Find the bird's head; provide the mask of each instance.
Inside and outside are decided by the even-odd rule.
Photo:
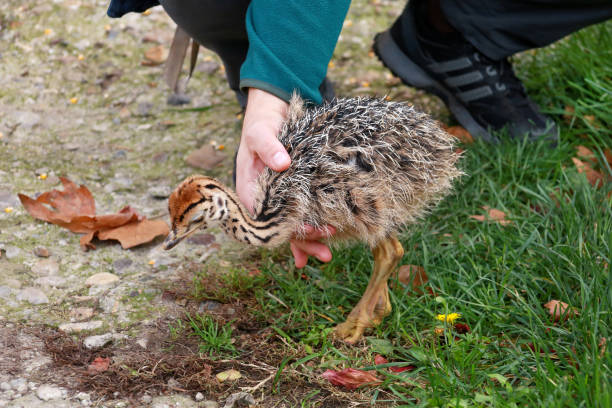
[[[227,201],[227,194],[222,184],[211,178],[204,176],[191,176],[182,182],[169,197],[169,211],[172,228],[163,245],[164,249],[168,250],[199,229],[204,229],[217,224],[228,216]]]

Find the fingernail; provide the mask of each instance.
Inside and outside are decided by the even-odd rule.
[[[275,153],[272,159],[273,163],[276,167],[282,167],[286,165],[287,161],[287,155],[282,152],[278,151],[280,152]]]

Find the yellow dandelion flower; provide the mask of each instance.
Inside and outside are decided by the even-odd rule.
[[[344,27],[349,27],[353,25],[353,24],[352,20],[345,20],[344,25],[343,23]]]
[[[460,318],[462,314],[456,313],[452,313],[448,314],[438,314],[436,317],[437,320],[445,322],[452,324],[455,320]]]
[[[44,35],[51,35],[53,32],[53,30],[48,28],[44,30]]]
[[[38,177],[38,179],[43,180],[44,180],[48,177],[46,173],[41,173]]]
[[[77,58],[79,61],[83,61],[85,58],[83,54],[79,54]]]
[[[151,14],[153,12],[149,9],[147,10],[143,12],[142,11],[142,15],[147,16]]]
[[[153,260],[151,260],[147,263],[150,265],[154,265],[155,264],[155,260],[151,259]]]
[[[361,84],[362,87],[370,87],[370,83],[367,81],[363,81]]]
[[[7,207],[4,209],[5,213],[10,213],[14,210],[13,207],[9,207],[11,206]]]
[[[76,97],[71,98],[69,101],[71,104],[76,104],[78,102],[78,98]]]
[[[104,26],[104,30],[108,32],[109,31],[111,30],[111,26],[107,24],[107,25]]]
[[[218,150],[224,150],[225,148],[226,147],[222,144],[218,146]]]
[[[335,63],[333,61],[329,61],[328,66],[329,69],[331,69],[335,67]]]

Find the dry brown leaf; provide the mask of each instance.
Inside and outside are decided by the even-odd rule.
[[[549,312],[554,321],[558,321],[563,317],[566,321],[570,316],[574,316],[579,314],[577,310],[570,308],[568,304],[558,300],[552,300],[543,305]]]
[[[241,378],[242,376],[240,372],[234,369],[230,369],[216,374],[216,378],[221,382],[228,381],[234,381]]]
[[[103,372],[107,370],[108,370],[110,363],[110,358],[108,357],[96,357],[92,363],[91,362],[87,369],[88,374],[93,375]]]
[[[145,59],[141,64],[147,66],[154,66],[162,64],[166,59],[168,55],[168,50],[162,45],[157,45],[145,51],[144,55]]]
[[[460,140],[461,142],[466,144],[470,144],[474,142],[474,140],[471,134],[464,128],[460,126],[450,126],[445,129],[448,133]]]
[[[19,198],[28,212],[35,218],[61,226],[77,233],[86,233],[81,238],[80,242],[83,249],[96,249],[91,242],[98,234],[99,239],[118,239],[122,244],[123,248],[129,248],[141,244],[149,242],[157,236],[169,233],[166,223],[162,221],[151,221],[139,215],[134,209],[129,206],[124,207],[119,213],[102,215],[95,215],[95,203],[90,191],[83,185],[79,186],[65,178],[60,178],[65,189],[61,191],[56,189],[43,193],[35,200],[23,194],[19,194]]]
[[[580,145],[576,147],[577,156],[583,160],[587,160],[593,163],[597,163],[597,159],[595,155],[591,150],[584,146]]]
[[[612,167],[612,151],[610,149],[606,149],[604,152],[604,154],[609,165]]]
[[[340,371],[328,369],[322,374],[323,378],[329,380],[332,384],[342,386],[352,390],[364,385],[379,385],[382,381],[373,374],[369,372],[352,368],[346,368]]]
[[[413,289],[419,295],[423,294],[422,288],[428,281],[428,277],[423,267],[415,265],[402,265],[398,270],[398,278],[399,282]],[[429,293],[433,295],[432,289],[428,287],[427,289]]]
[[[212,170],[218,165],[225,159],[225,155],[220,153],[211,145],[205,145],[201,147],[201,148],[190,153],[186,160],[188,164],[194,167],[201,168],[205,170]]]
[[[563,117],[565,122],[569,124],[573,118],[575,114],[575,109],[573,106],[567,105],[566,105],[564,109],[564,112]]]
[[[512,223],[512,221],[506,219],[506,213],[500,210],[488,207],[488,206],[481,207],[487,212],[487,216],[483,215],[470,215],[469,217],[476,220],[483,222],[488,219],[495,221],[504,226]]]
[[[603,174],[593,169],[588,162],[585,162],[573,156],[572,160],[575,166],[579,173],[584,173],[587,179],[591,185],[595,187],[599,187],[603,185],[605,179]]]

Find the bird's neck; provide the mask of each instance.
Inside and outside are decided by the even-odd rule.
[[[257,246],[274,247],[280,245],[289,239],[293,231],[289,231],[290,227],[283,225],[283,218],[280,216],[273,217],[265,221],[259,221],[253,218],[240,201],[235,193],[230,189],[224,186],[217,187],[222,191],[226,198],[223,203],[227,208],[227,215],[223,217],[221,224],[224,231],[238,241]]]

